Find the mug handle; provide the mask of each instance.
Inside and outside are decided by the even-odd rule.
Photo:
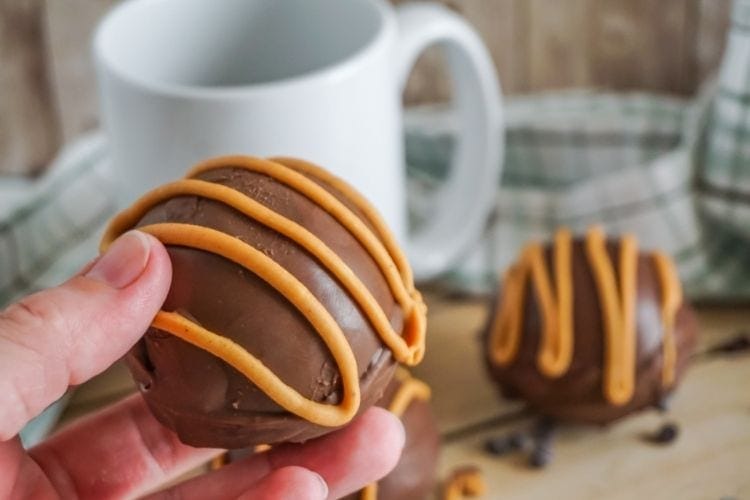
[[[477,33],[458,15],[439,4],[416,2],[397,6],[398,37],[397,50],[397,77],[403,90],[416,59],[430,45],[439,44],[445,51],[449,71],[453,84],[458,136],[458,140],[448,181],[435,195],[436,211],[432,220],[408,241],[408,253],[416,279],[421,280],[431,278],[446,270],[474,243],[478,241],[485,226],[487,215],[492,207],[500,176],[504,142],[500,89],[492,61]]]

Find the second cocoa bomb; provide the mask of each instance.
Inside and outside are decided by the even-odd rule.
[[[103,247],[131,227],[151,233],[166,244],[173,266],[173,281],[166,301],[149,330],[127,356],[127,362],[151,410],[160,421],[177,432],[183,442],[194,446],[236,448],[255,445],[305,441],[345,424],[380,398],[398,363],[416,364],[424,349],[425,307],[414,286],[408,264],[382,220],[367,202],[349,186],[319,167],[294,159],[263,160],[245,157],[227,157],[206,161],[193,169],[186,179],[157,188],[112,221],[103,241]]]
[[[639,251],[635,237],[607,239],[601,230],[592,229],[582,238],[573,238],[567,230],[558,231],[551,245],[531,244],[526,247],[516,263],[507,271],[486,331],[486,361],[490,373],[507,397],[524,399],[539,414],[557,419],[598,424],[608,423],[643,408],[660,405],[675,388],[687,366],[696,340],[696,325],[690,306],[683,300],[680,282],[672,261],[663,253]]]

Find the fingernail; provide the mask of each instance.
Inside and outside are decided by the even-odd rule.
[[[150,252],[151,243],[145,233],[133,230],[124,234],[114,241],[107,250],[87,273],[86,277],[105,283],[114,288],[121,289],[133,283],[143,272],[147,264]]]
[[[328,498],[329,491],[328,486],[326,482],[321,475],[313,471],[309,471],[318,479],[319,485],[319,496],[315,498],[320,498],[324,500]]]

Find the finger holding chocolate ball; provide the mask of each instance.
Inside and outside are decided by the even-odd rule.
[[[157,419],[175,431],[184,443],[202,447],[244,448],[259,444],[305,441],[344,425],[379,400],[399,363],[418,364],[424,352],[425,306],[414,284],[409,265],[391,233],[373,207],[351,187],[321,168],[297,159],[266,160],[239,156],[213,159],[196,166],[185,179],[152,190],[112,221],[101,244],[103,249],[124,231],[136,228],[156,236],[166,245],[173,265],[172,285],[167,300],[148,331],[125,359],[145,399]]]

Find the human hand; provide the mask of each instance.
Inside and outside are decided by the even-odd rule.
[[[166,297],[171,278],[171,265],[165,249],[155,238],[136,231],[121,236],[105,254],[63,285],[34,294],[0,312],[0,498],[111,498],[132,497],[144,494],[215,456],[220,450],[192,448],[181,443],[174,433],[156,421],[138,394],[68,426],[31,450],[24,450],[17,435],[21,428],[73,385],[87,381],[124,355],[143,333]],[[154,494],[154,498],[197,498],[312,499],[335,498],[352,492],[385,475],[396,464],[405,439],[400,421],[383,409],[371,409],[346,428],[302,445],[282,445]]]

